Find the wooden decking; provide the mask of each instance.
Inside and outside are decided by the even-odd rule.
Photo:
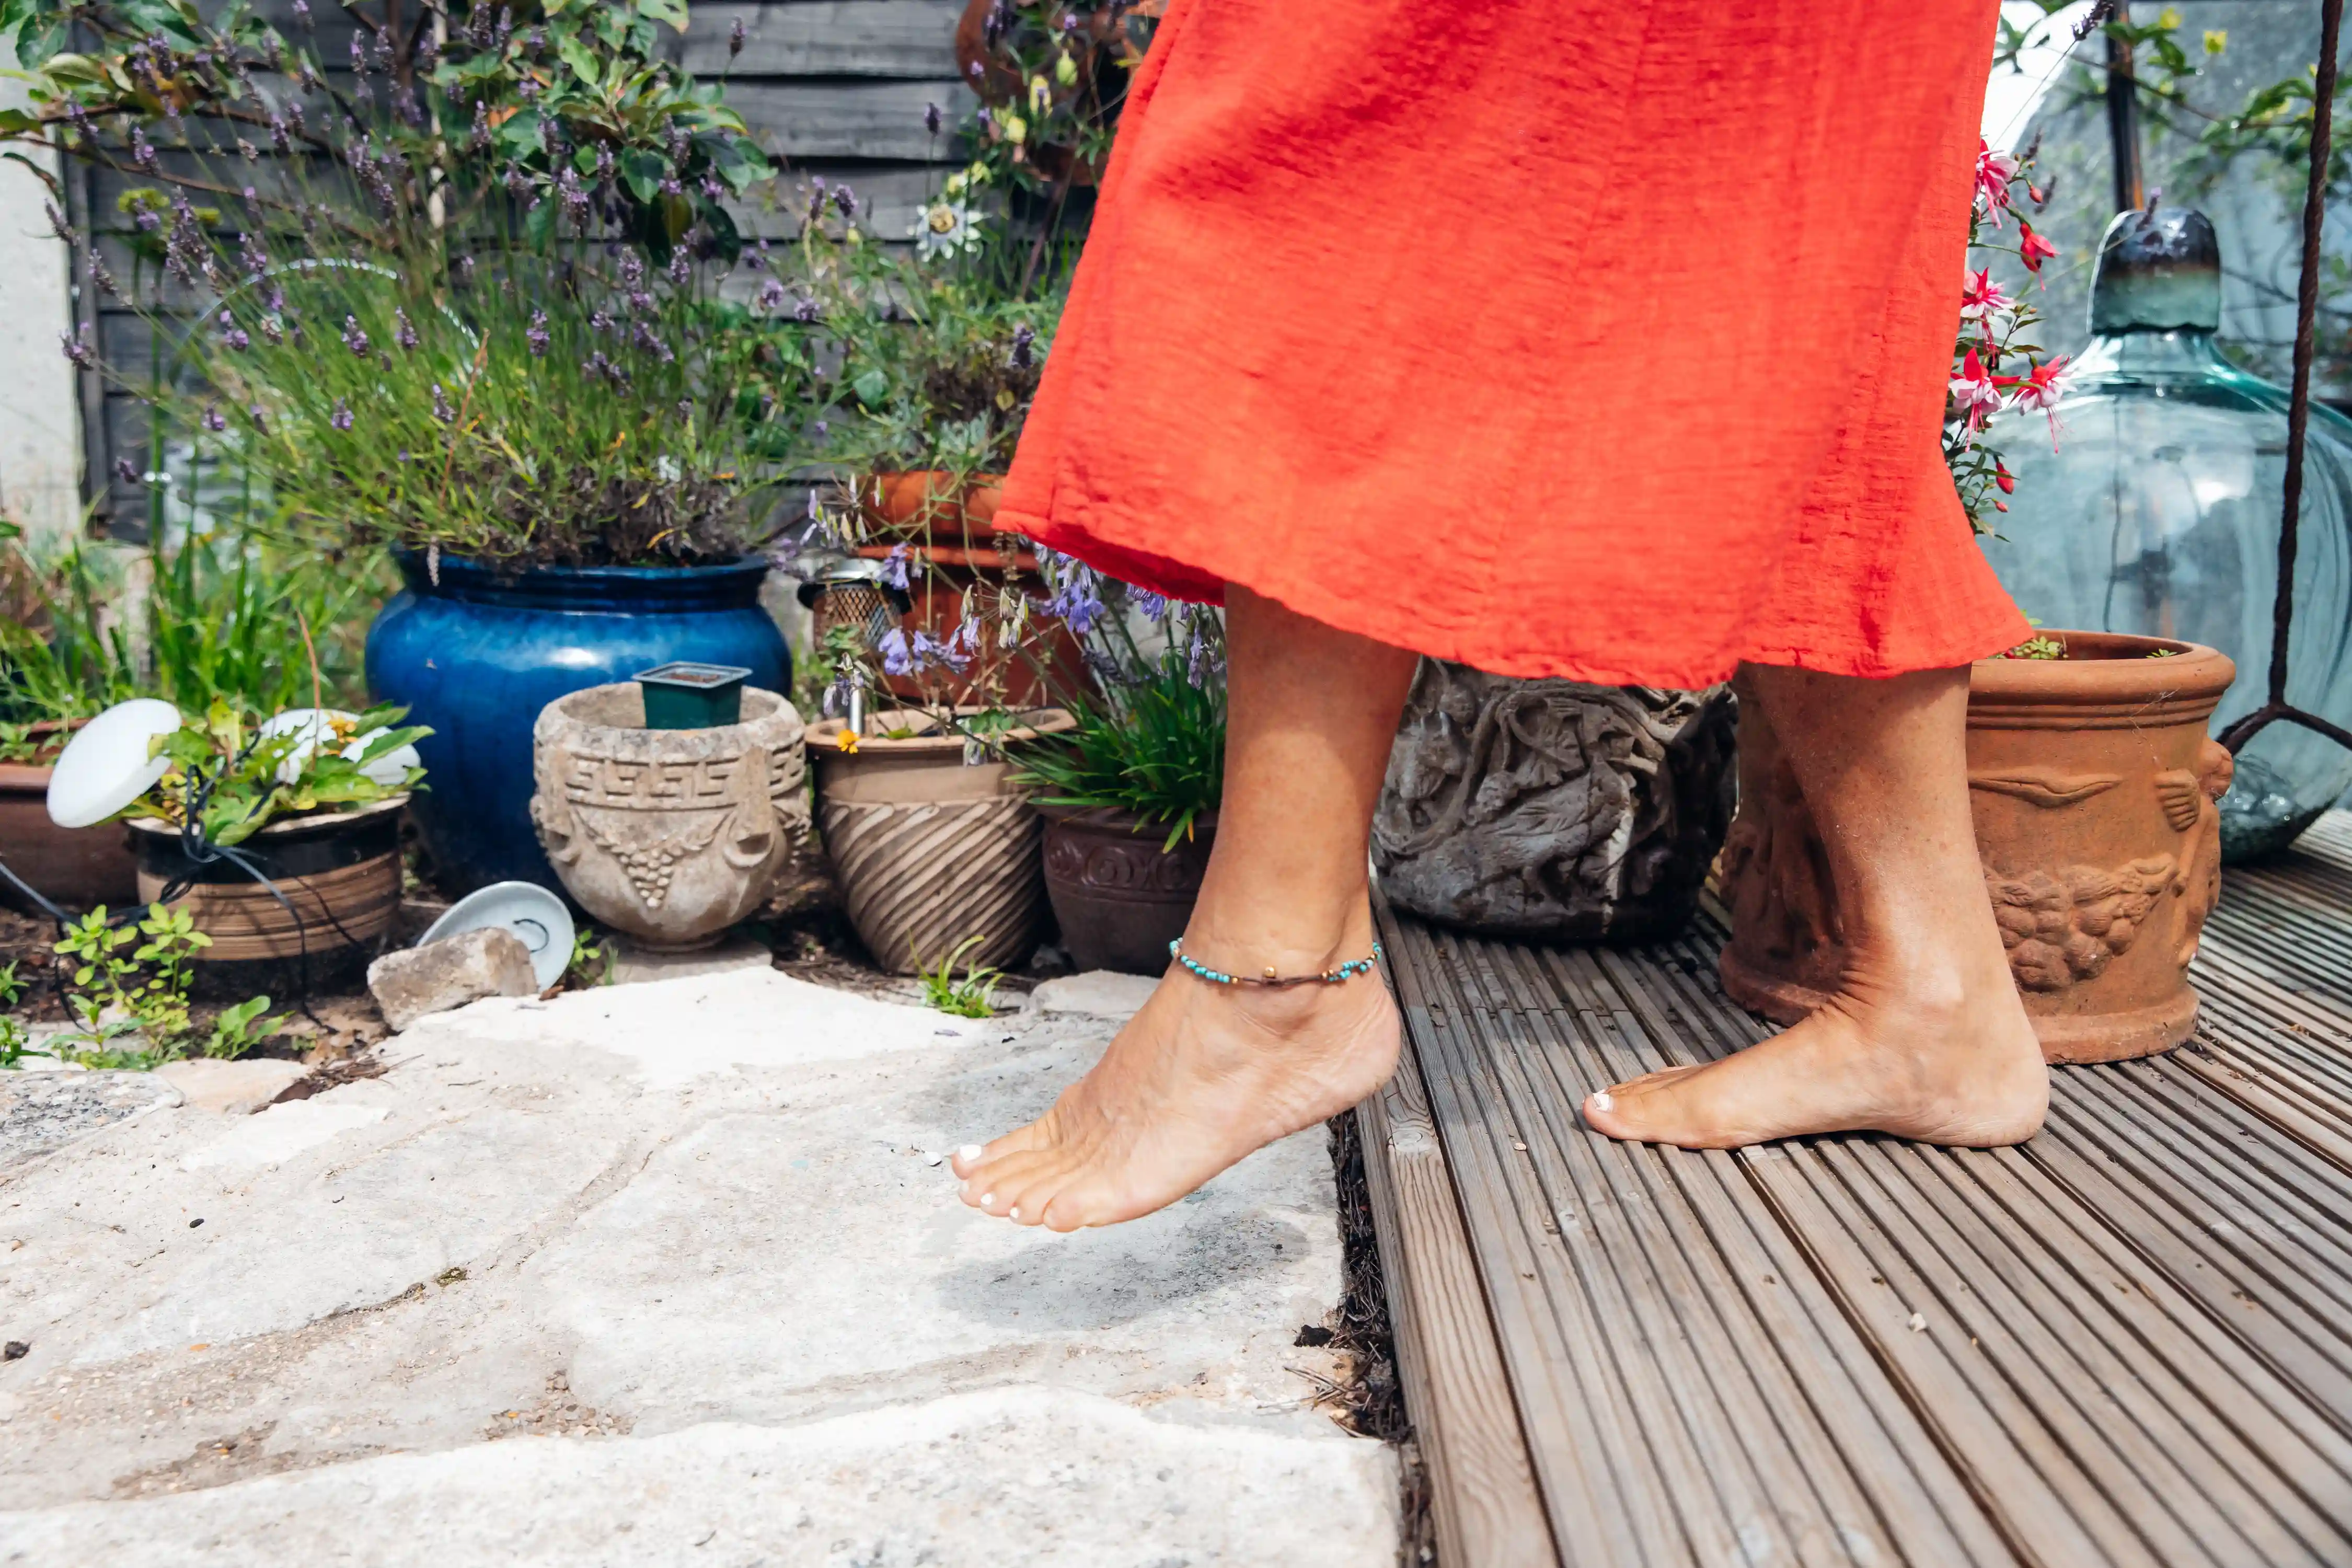
[[[1756,1040],[1769,1028],[1725,1001],[1715,980],[1716,926],[1647,950],[1544,949],[1477,940],[1383,916],[1393,978],[1407,1016],[1408,1058],[1393,1085],[1360,1112],[1409,1407],[1429,1463],[1444,1568],[1561,1563],[1592,1568],[1794,1564],[2265,1565],[2352,1563],[2352,815],[2332,814],[2283,865],[2230,874],[2194,976],[2206,1005],[2195,1043],[2148,1062],[2058,1070],[2047,1130],[2022,1149],[1942,1152],[1873,1136],[1831,1137],[1733,1153],[1619,1146],[1581,1129],[1574,1107],[1590,1089],[1664,1064],[1706,1059]]]

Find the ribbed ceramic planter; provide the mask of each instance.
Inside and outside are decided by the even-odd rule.
[[[285,820],[265,826],[235,847],[277,888],[276,895],[226,857],[200,864],[189,860],[179,828],[154,819],[137,819],[129,824],[138,857],[137,896],[142,904],[158,901],[170,885],[184,877],[192,880],[167,907],[189,912],[196,928],[213,940],[196,957],[208,964],[323,957],[373,946],[392,928],[400,900],[402,880],[398,835],[401,810],[410,796],[402,795],[344,812]]]
[[[1981,660],[1971,668],[1967,741],[1970,799],[1984,877],[2016,982],[2050,1062],[2119,1060],[2173,1048],[2193,1032],[2199,1004],[2186,973],[2221,887],[2218,799],[2230,786],[2231,757],[2206,734],[2206,722],[2235,674],[2231,661],[2209,647],[2114,634],[2051,631],[2070,648],[2065,660]],[[1725,990],[1738,1004],[1782,1022],[1795,1022],[1828,998],[1844,964],[1842,920],[1822,847],[1822,828],[1802,796],[1761,705],[1748,702],[1740,715],[1740,810],[1724,850],[1721,874],[1734,932],[1719,961]]]
[[[535,792],[530,810],[541,843],[565,889],[590,915],[658,952],[706,947],[761,906],[809,823],[802,722],[793,705],[775,692],[749,689],[741,692],[741,722],[699,729],[647,730],[641,688],[631,682],[596,687],[553,700],[541,713],[532,731]]]
[[[423,554],[402,552],[398,559],[407,587],[378,615],[368,637],[365,670],[375,697],[408,708],[407,722],[431,727],[417,747],[431,781],[411,812],[444,890],[457,893],[499,880],[524,879],[556,890],[562,884],[540,848],[530,816],[532,728],[541,709],[560,697],[676,660],[748,667],[751,687],[789,691],[792,662],[783,637],[758,600],[770,566],[763,557],[694,568],[500,568],[444,553],[436,572]]]
[[[970,938],[980,939],[956,959],[961,965],[1004,965],[1024,957],[1039,938],[1047,906],[1042,868],[1043,819],[1011,776],[1018,764],[1000,762],[965,763],[965,742],[955,735],[920,731],[894,741],[881,733],[896,729],[932,731],[932,721],[921,714],[893,711],[873,716],[853,752],[839,749],[844,722],[829,719],[809,729],[807,745],[816,773],[817,821],[852,923],[877,964],[900,974],[937,966]],[[1073,728],[1069,713],[1049,709],[1011,737],[1016,742]]]
[[[79,912],[102,905],[118,910],[137,898],[137,860],[121,824],[110,822],[89,828],[69,829],[58,826],[47,815],[47,794],[52,771],[47,764],[0,764],[0,856],[11,871],[56,905]],[[0,879],[0,903],[30,914],[38,910],[9,883]],[[58,732],[58,739],[74,725],[36,724],[33,731]]]
[[[1185,931],[1215,840],[1216,816],[1213,812],[1196,819],[1192,835],[1164,849],[1169,829],[1165,823],[1144,823],[1127,811],[1042,805],[1037,808],[1046,820],[1044,858],[1046,888],[1065,947],[1080,971],[1102,969],[1144,975],[1161,974],[1171,963],[1169,944]]]

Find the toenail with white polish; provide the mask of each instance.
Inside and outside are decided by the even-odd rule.
[[[978,1145],[965,1145],[957,1150],[957,1159],[967,1163],[976,1161],[981,1158],[983,1152],[982,1147]]]
[[[984,1207],[993,1203],[993,1193],[983,1194],[980,1205]]]
[[[1021,1210],[1016,1206],[1009,1210],[1008,1217],[1016,1221],[1021,1219]]]
[[[1613,1099],[1608,1090],[1594,1091],[1589,1098],[1588,1104],[1594,1110],[1605,1112],[1613,1109]]]

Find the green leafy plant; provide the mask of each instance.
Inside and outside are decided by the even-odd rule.
[[[31,1049],[29,1033],[23,1022],[8,1013],[22,999],[24,985],[18,976],[16,963],[13,961],[0,967],[0,1069],[18,1068],[26,1056],[47,1056],[51,1053]]]
[[[243,1056],[274,1034],[275,1020],[263,1017],[271,1003],[268,994],[259,994],[223,1010],[215,1017],[203,1047],[204,1057],[218,1059],[233,1059]]]
[[[234,847],[275,819],[376,803],[421,785],[425,770],[402,763],[395,754],[431,730],[397,724],[406,710],[387,706],[268,734],[250,711],[217,700],[206,711],[159,741],[155,754],[169,758],[170,765],[154,786],[119,815],[151,817],[179,826],[194,822],[208,843]]]
[[[572,988],[592,987],[610,984],[613,952],[608,940],[592,928],[583,926],[575,931],[572,952],[564,975],[564,985]]]
[[[1166,654],[1143,679],[1129,687],[1107,682],[1105,696],[1074,701],[1076,729],[1025,749],[1015,780],[1031,787],[1041,804],[1118,809],[1131,814],[1143,825],[1168,825],[1163,849],[1192,837],[1200,816],[1216,810],[1221,798],[1225,736],[1225,703],[1222,683],[1194,682],[1183,658]]]
[[[991,967],[967,967],[961,981],[952,973],[959,960],[983,939],[979,934],[968,937],[942,958],[936,970],[922,966],[919,952],[916,952],[917,976],[923,989],[926,1006],[954,1016],[973,1018],[986,1018],[994,1016],[993,994],[995,982],[1002,977],[1002,970]]]

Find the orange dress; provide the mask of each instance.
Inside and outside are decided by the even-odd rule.
[[[1000,521],[1128,581],[1209,602],[1235,582],[1337,627],[1504,674],[1695,688],[1724,678],[1743,659],[1869,677],[1965,663],[2029,635],[1973,543],[1937,447],[1997,0],[1349,0],[1304,7],[1274,0],[1175,0],[1132,91],[1091,234],[1007,488]]]

